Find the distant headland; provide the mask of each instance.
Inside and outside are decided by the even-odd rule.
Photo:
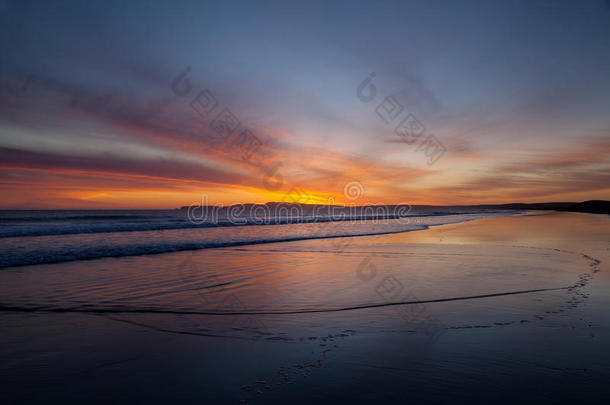
[[[486,209],[495,210],[547,210],[573,212],[604,214],[610,215],[610,201],[602,200],[591,200],[582,202],[560,202],[526,203],[490,204],[470,205],[447,205],[443,206],[431,205],[411,205],[410,208],[427,211],[437,209],[460,209],[465,211]],[[287,208],[286,209],[297,208],[302,212],[314,212],[319,211],[320,207],[327,205],[315,204],[309,204],[286,202],[268,202],[264,204],[256,204],[252,203],[244,204],[237,204],[223,207],[226,209],[239,206],[254,211],[257,207],[269,209]],[[385,207],[389,209],[404,208],[406,204],[399,204],[395,205],[391,204],[384,205],[380,204],[374,204],[373,207]],[[327,206],[339,209],[351,208],[349,206],[337,205]],[[194,206],[181,206],[180,210],[187,210]],[[365,208],[366,206],[358,206],[353,208]]]

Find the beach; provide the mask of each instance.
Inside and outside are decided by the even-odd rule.
[[[610,19],[610,0],[588,2],[554,1],[387,1],[261,2],[80,1],[0,0],[0,404],[210,404],[214,405],[389,404],[597,404],[610,395]]]
[[[547,212],[526,212],[507,215],[492,214],[454,220],[443,217],[412,217],[404,232],[390,224],[392,234],[377,228],[375,235],[347,236],[345,228],[334,238],[324,229],[317,229],[308,239],[261,243],[243,243],[202,249],[14,266],[0,269],[1,311],[0,363],[3,402],[106,402],[113,398],[137,402],[236,403],[311,403],[331,400],[339,403],[403,402],[426,403],[466,402],[515,402],[524,396],[540,402],[591,401],[608,393],[610,319],[606,313],[610,300],[609,255],[610,219],[605,215]],[[273,225],[276,236],[289,238],[279,227],[317,226],[321,224]],[[2,246],[13,249],[19,242],[6,237]]]

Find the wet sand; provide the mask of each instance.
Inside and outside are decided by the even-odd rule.
[[[527,215],[486,219],[397,234],[288,242],[5,269],[0,274],[3,305],[10,304],[14,310],[1,312],[0,367],[3,399],[9,403],[40,402],[114,402],[263,403],[369,403],[377,401],[407,402],[593,402],[610,393],[606,383],[610,375],[610,265],[610,218],[600,215],[540,212]]]

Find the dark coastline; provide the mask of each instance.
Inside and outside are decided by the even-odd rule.
[[[548,210],[572,212],[591,213],[610,215],[610,201],[600,200],[589,200],[591,201],[577,202],[560,202],[538,203],[514,203],[498,205],[486,205],[472,206],[484,209],[515,210]]]
[[[377,204],[354,206],[327,205],[315,204],[308,204],[281,202],[270,202],[263,204],[239,204],[225,207],[207,206],[211,210],[220,212],[231,211],[235,211],[235,207],[240,207],[242,211],[251,210],[256,210],[258,206],[277,211],[281,209],[285,209],[292,210],[297,209],[301,214],[306,213],[312,214],[313,213],[324,214],[322,207],[329,207],[327,214],[335,210],[340,212],[343,210],[353,210],[358,211],[366,207],[387,208],[387,212],[392,212],[410,207],[419,211],[430,211],[448,209],[466,212],[474,210],[548,210],[570,212],[590,213],[610,215],[610,201],[600,200],[591,200],[582,202],[561,202],[527,203],[491,204],[471,205],[455,205],[447,206],[425,205],[410,205],[403,204],[393,205]],[[200,209],[202,206],[182,206],[179,210]]]

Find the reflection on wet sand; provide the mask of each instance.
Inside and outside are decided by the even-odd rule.
[[[6,333],[0,342],[0,353],[6,374],[30,374],[35,390],[12,383],[13,401],[67,396],[60,382],[66,379],[78,382],[71,394],[76,398],[89,397],[93,380],[103,380],[110,391],[127,395],[135,385],[148,385],[144,400],[183,398],[192,402],[237,403],[310,403],[331,397],[341,402],[366,403],[373,401],[460,401],[491,400],[501,393],[506,399],[523,392],[542,400],[588,400],[607,388],[599,382],[610,377],[608,348],[610,289],[607,264],[610,221],[607,217],[564,213],[538,213],[531,215],[487,219],[392,235],[354,237],[338,251],[330,240],[311,240],[69,263],[2,272],[2,303],[33,312],[4,311],[0,320]],[[426,316],[441,322],[444,333],[427,334],[422,326],[422,306]],[[391,301],[407,291],[419,301],[404,305]],[[375,269],[359,278],[359,266],[366,257]],[[417,308],[399,313],[395,308]],[[576,383],[581,391],[569,388]]]

